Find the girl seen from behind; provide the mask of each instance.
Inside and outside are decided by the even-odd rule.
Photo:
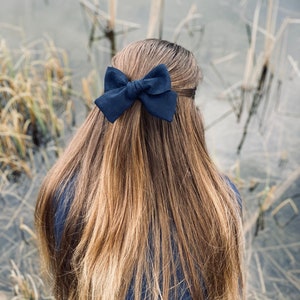
[[[209,156],[206,146],[202,119],[194,101],[195,92],[202,75],[193,54],[181,46],[161,40],[149,39],[133,43],[121,50],[112,60],[112,67],[107,70],[105,81],[105,93],[97,99],[95,106],[62,155],[47,175],[41,187],[36,206],[35,219],[43,265],[49,275],[54,295],[58,299],[97,299],[101,300],[128,299],[197,299],[243,299],[243,271],[242,267],[243,245],[241,218],[241,206],[233,185],[216,168]]]

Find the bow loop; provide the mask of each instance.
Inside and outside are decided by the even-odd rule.
[[[118,88],[123,87],[129,82],[125,74],[119,70],[115,68],[111,67],[108,67],[105,74],[104,83],[104,92],[107,92]]]
[[[171,81],[170,76],[167,69],[165,65],[161,64],[156,67],[149,72],[144,78],[145,85],[148,85],[148,93],[154,95],[158,95],[170,90],[171,90]]]
[[[165,65],[161,64],[154,68],[142,79],[133,81],[129,81],[125,74],[116,68],[108,67],[105,75],[104,94],[95,100],[95,103],[110,122],[114,122],[119,117],[128,109],[132,106],[134,102],[138,99],[140,100],[147,111],[154,116],[167,121],[171,122],[176,111],[177,93],[171,90],[171,78]]]

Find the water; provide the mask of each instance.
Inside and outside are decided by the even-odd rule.
[[[247,117],[247,108],[243,114],[241,120],[238,124],[234,113],[215,123],[223,114],[231,109],[228,99],[221,96],[223,91],[243,78],[246,56],[249,43],[245,26],[246,21],[252,22],[256,1],[212,0],[195,2],[201,17],[194,24],[200,31],[191,36],[184,30],[179,37],[179,43],[194,51],[204,74],[204,80],[198,92],[196,100],[203,112],[205,123],[209,128],[206,133],[210,152],[219,167],[235,179],[244,198],[245,215],[248,221],[254,215],[266,197],[271,195],[269,191],[279,191],[274,188],[286,183],[287,188],[262,216],[258,234],[255,238],[255,221],[249,231],[248,257],[249,283],[249,299],[300,299],[300,242],[299,237],[300,219],[298,211],[300,207],[300,176],[296,174],[289,182],[292,173],[299,169],[300,155],[299,150],[300,79],[288,60],[288,56],[298,63],[299,71],[300,51],[300,24],[289,26],[284,36],[282,51],[277,60],[271,62],[271,67],[276,73],[271,90],[269,106],[260,126],[260,118],[263,114],[261,107],[251,121],[245,143],[240,154],[237,156],[237,148],[241,138],[243,127]],[[0,14],[0,38],[4,38],[12,48],[35,41],[45,36],[50,37],[57,46],[67,50],[73,74],[74,88],[79,91],[81,79],[94,69],[102,75],[111,55],[102,50],[110,45],[105,41],[93,43],[92,60],[88,60],[87,49],[90,26],[78,2],[73,0],[60,1],[56,0],[48,1],[29,0],[23,1],[11,0],[2,2]],[[24,273],[34,274],[36,253],[29,233],[22,227],[23,223],[32,228],[32,217],[34,202],[40,181],[47,168],[42,161],[37,161],[39,171],[33,181],[24,178],[21,182],[9,185],[2,193],[0,204],[2,215],[0,225],[3,229],[0,235],[0,290],[8,292],[11,288],[8,277],[11,271],[9,260],[13,259]],[[144,38],[147,32],[150,1],[135,1],[118,1],[117,17],[121,19],[140,24],[140,29],[118,37],[117,42],[119,48],[131,41]],[[165,4],[163,37],[172,40],[174,33],[174,29],[187,14],[194,1],[166,0]],[[300,18],[300,0],[280,1],[276,28],[278,29],[286,17]],[[225,62],[217,64],[215,69],[210,62],[233,53],[233,58]],[[261,6],[260,26],[265,27],[266,11],[266,2]],[[257,40],[257,60],[264,44],[263,34],[259,34]],[[77,103],[77,119],[79,123],[86,116],[81,104]],[[281,93],[277,93],[277,80],[282,80]],[[107,1],[100,1],[100,7],[107,11]],[[236,105],[240,101],[238,89],[234,93]],[[20,27],[22,31],[9,28],[6,24]],[[256,184],[256,188],[250,192],[252,184]],[[279,203],[287,203],[279,210]],[[245,108],[250,105],[249,99]]]

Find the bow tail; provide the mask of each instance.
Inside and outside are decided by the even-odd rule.
[[[161,119],[171,122],[176,111],[177,97],[177,93],[171,90],[161,94],[154,97],[150,95],[143,93],[140,98],[146,110],[152,115]]]
[[[126,94],[126,87],[115,90],[112,90],[105,93],[94,101],[97,106],[103,113],[108,120],[112,123],[117,119],[128,109],[133,105],[134,101],[134,100],[129,99]]]

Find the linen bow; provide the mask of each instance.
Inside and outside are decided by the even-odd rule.
[[[129,81],[125,74],[119,70],[113,67],[108,67],[106,71],[104,85],[104,94],[95,100],[95,103],[109,121],[112,123],[128,109],[129,109],[138,98],[141,101],[146,110],[152,115],[161,119],[171,122],[176,111],[177,93],[171,90],[171,81],[169,73],[165,65],[161,64],[151,70],[146,76],[139,80]]]

